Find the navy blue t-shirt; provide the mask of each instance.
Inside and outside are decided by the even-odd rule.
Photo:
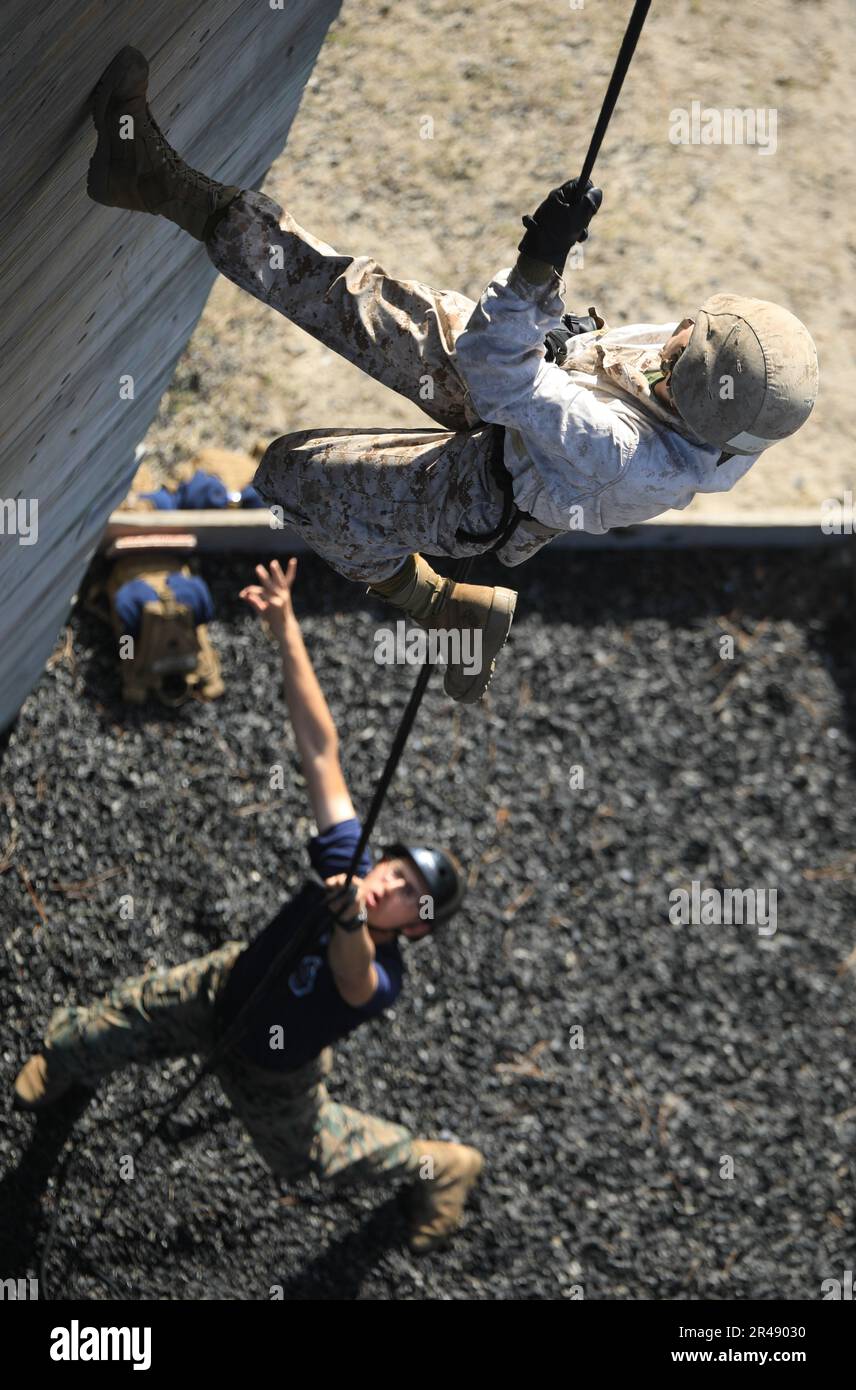
[[[273,1070],[292,1071],[311,1061],[320,1051],[392,1005],[402,988],[404,967],[397,944],[376,947],[375,965],[378,981],[374,996],[359,1008],[348,1004],[339,993],[326,956],[333,925],[327,917],[321,934],[288,975],[280,975],[250,1011],[245,1032],[235,1045],[237,1051],[255,1064]],[[217,1007],[221,1027],[227,1027],[269,969],[280,949],[324,895],[323,887],[308,881],[296,896],[284,904],[275,918],[238,957]],[[311,864],[324,879],[348,870],[362,830],[355,817],[336,824],[307,842]],[[365,877],[372,865],[366,851],[355,873]]]

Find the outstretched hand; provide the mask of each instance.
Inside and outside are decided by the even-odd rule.
[[[269,572],[262,564],[256,566],[255,572],[259,582],[241,589],[240,595],[259,615],[275,637],[280,635],[293,614],[291,592],[295,579],[297,567],[297,557],[290,557],[285,573],[277,560],[272,561]]]

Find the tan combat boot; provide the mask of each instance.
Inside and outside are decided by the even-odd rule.
[[[459,636],[461,661],[448,660],[444,688],[453,700],[473,704],[483,696],[489,684],[498,654],[507,638],[512,624],[517,594],[510,589],[461,583],[437,575],[421,555],[410,556],[401,571],[388,580],[373,584],[370,590],[406,612],[415,622],[430,632],[445,631],[452,638]]]
[[[202,241],[210,234],[221,214],[241,189],[222,185],[186,165],[167,142],[153,118],[146,102],[148,62],[140,51],[126,46],[111,61],[94,90],[90,104],[99,139],[88,170],[87,191],[93,200],[107,206],[142,211],[163,216]]]
[[[424,1253],[443,1245],[460,1225],[467,1196],[482,1172],[484,1160],[480,1152],[474,1148],[450,1142],[414,1140],[413,1149],[418,1158],[420,1175],[414,1187],[414,1204],[409,1243],[415,1253]]]
[[[28,1110],[39,1110],[55,1102],[70,1089],[73,1083],[50,1078],[46,1059],[43,1054],[33,1054],[19,1073],[14,1084],[15,1103],[18,1108]]]

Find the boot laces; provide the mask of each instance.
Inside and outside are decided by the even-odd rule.
[[[191,187],[204,193],[207,198],[211,198],[216,182],[187,164],[175,150],[164,135],[147,106],[147,119],[154,133],[160,154],[164,161],[170,174],[190,183]]]
[[[433,617],[442,610],[448,600],[453,596],[455,586],[454,581],[447,577],[441,577],[441,583],[437,587],[431,603],[430,614]]]

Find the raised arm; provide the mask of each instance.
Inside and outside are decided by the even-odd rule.
[[[318,832],[322,833],[331,826],[354,816],[354,808],[341,768],[337,730],[314,670],[292,605],[291,594],[298,561],[292,556],[284,573],[275,559],[268,570],[262,564],[256,567],[257,584],[242,589],[241,595],[265,621],[280,650],[285,695]]]
[[[547,333],[562,326],[561,281],[553,266],[521,257],[516,266],[499,272],[486,288],[455,344],[458,364],[478,413],[486,421],[523,432],[546,453],[572,461],[576,471],[598,486],[615,481],[636,445],[636,433],[630,424],[556,363],[547,362],[544,343]],[[524,268],[533,276],[545,269],[547,278],[537,283],[524,275]]]
[[[532,215],[523,218],[527,230],[520,243],[516,266],[497,275],[482,295],[462,333],[456,338],[456,356],[476,407],[484,420],[513,428],[532,428],[533,400],[545,377],[554,394],[567,395],[568,377],[553,376],[545,359],[545,337],[549,331],[561,329],[565,307],[561,297],[563,268],[571,246],[588,238],[588,224],[600,206],[601,191],[588,182],[588,192],[579,204],[574,203],[577,180],[572,180],[551,192]],[[548,442],[559,449],[564,441],[555,437]]]
[[[622,476],[638,444],[638,431],[583,383],[546,358],[545,339],[548,333],[561,328],[564,311],[562,274],[569,248],[587,238],[587,226],[600,204],[601,192],[590,185],[581,203],[574,203],[575,179],[552,191],[531,217],[523,218],[527,227],[515,266],[499,272],[486,288],[455,344],[457,361],[477,411],[483,419],[521,434],[515,446],[518,458],[529,446],[554,459],[572,463],[576,477],[596,496]],[[579,525],[575,508],[568,511],[571,530]]]

